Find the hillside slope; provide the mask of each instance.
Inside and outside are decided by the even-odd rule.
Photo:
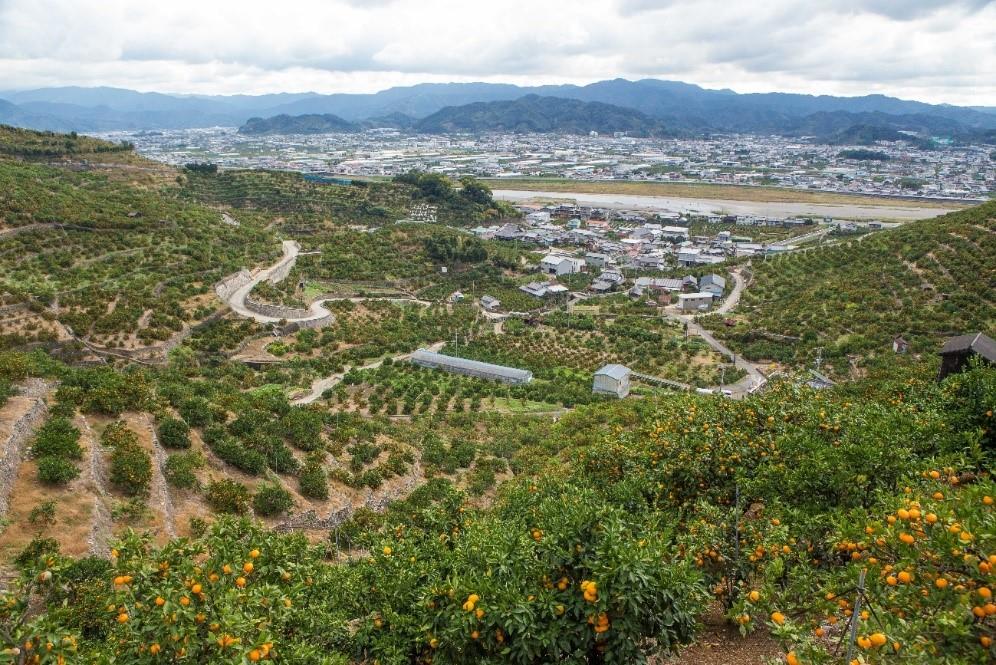
[[[811,250],[753,263],[753,281],[743,297],[738,325],[728,329],[712,316],[710,325],[748,358],[811,364],[819,347],[834,372],[841,375],[849,372],[849,358],[859,364],[892,357],[891,342],[896,335],[907,339],[913,353],[934,353],[946,337],[970,331],[996,331],[996,201],[973,208]],[[798,340],[770,336],[790,336]]]
[[[307,114],[296,116],[283,114],[267,118],[253,117],[237,130],[239,134],[254,135],[285,134],[314,134],[338,132],[353,132],[358,131],[358,126],[332,114]]]

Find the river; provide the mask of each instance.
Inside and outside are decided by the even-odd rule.
[[[641,195],[572,192],[555,192],[512,190],[494,190],[493,194],[496,199],[519,203],[533,200],[544,201],[554,200],[573,201],[579,205],[634,210],[648,210],[698,214],[732,214],[784,218],[808,215],[853,220],[866,220],[873,219],[907,221],[935,217],[960,208],[916,207],[916,203],[906,206],[808,203],[798,202],[762,202]]]

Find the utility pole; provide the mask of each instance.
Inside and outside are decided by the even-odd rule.
[[[817,356],[815,360],[815,367],[817,372],[821,371],[822,359],[822,347],[817,348]]]

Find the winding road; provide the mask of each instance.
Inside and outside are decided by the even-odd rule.
[[[694,320],[694,317],[665,309],[666,316],[687,326],[688,334],[699,335],[713,350],[732,360],[736,367],[744,370],[748,374],[736,383],[722,386],[722,389],[731,391],[733,397],[741,397],[765,384],[767,380],[756,365],[737,355]],[[729,272],[734,281],[734,287],[724,301],[714,312],[721,314],[727,314],[736,307],[746,287],[746,282],[739,269]]]
[[[290,269],[296,261],[300,251],[300,246],[296,241],[286,240],[282,242],[283,256],[277,263],[270,267],[259,271],[248,283],[235,290],[225,301],[236,313],[244,317],[253,319],[260,323],[295,322],[309,321],[331,316],[331,312],[323,306],[324,300],[319,300],[310,304],[308,316],[294,318],[270,316],[253,311],[246,306],[246,299],[255,287],[263,281],[270,278],[274,273]]]

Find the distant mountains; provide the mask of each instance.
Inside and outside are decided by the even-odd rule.
[[[635,110],[608,104],[534,95],[528,95],[515,100],[486,102],[446,107],[420,120],[398,113],[357,123],[351,123],[334,114],[307,114],[295,116],[283,114],[269,118],[252,118],[238,130],[240,134],[312,134],[336,132],[354,132],[370,126],[391,127],[429,134],[452,133],[480,133],[489,132],[586,134],[592,131],[603,133],[623,132],[632,136],[662,136],[669,133],[664,123]]]
[[[245,125],[252,118],[269,119],[278,116],[313,116],[308,120],[274,122],[269,127],[300,125],[304,130],[316,122],[347,123],[341,127],[385,125],[434,131],[486,131],[521,127],[520,131],[590,131],[625,131],[638,134],[731,132],[813,136],[828,140],[851,132],[861,136],[907,133],[971,141],[995,140],[996,109],[934,105],[882,96],[840,97],[777,93],[738,94],[729,90],[710,90],[686,83],[649,79],[634,81],[615,79],[583,86],[565,85],[528,87],[480,83],[424,84],[394,88],[371,94],[293,94],[217,96],[180,96],[107,88],[56,88],[0,93],[0,123],[63,131],[100,131]],[[337,116],[337,120],[318,121],[314,116]],[[852,130],[856,126],[872,129]]]

